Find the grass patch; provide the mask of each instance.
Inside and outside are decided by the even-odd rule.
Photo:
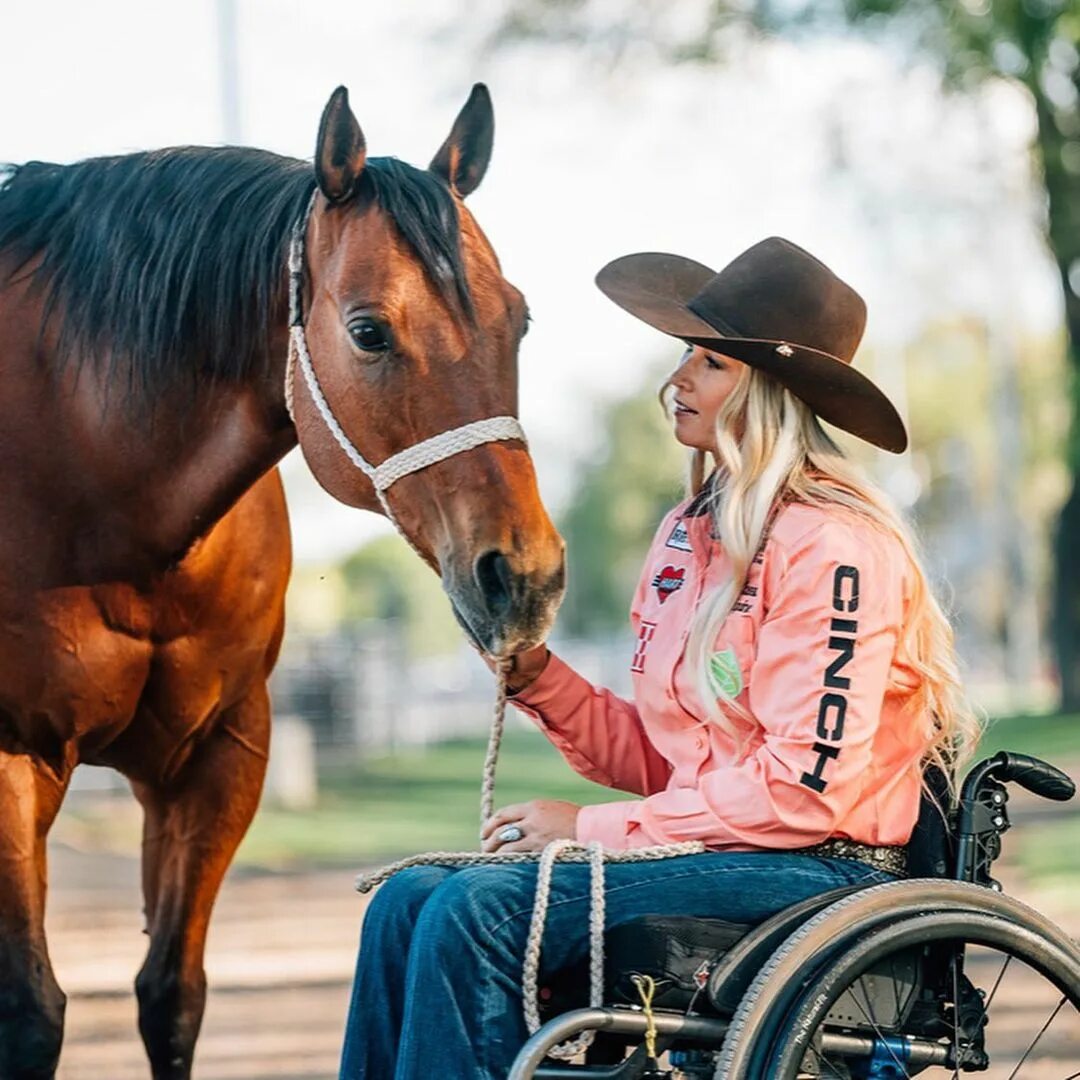
[[[237,857],[241,863],[277,866],[316,862],[367,865],[426,850],[472,850],[477,842],[479,791],[485,740],[475,739],[445,743],[423,750],[402,751],[358,765],[338,767],[322,777],[319,803],[312,811],[297,813],[268,806],[261,809]],[[626,797],[578,777],[541,734],[521,729],[507,731],[500,760],[496,794],[496,806],[541,797],[593,804]],[[1080,717],[1074,715],[1010,716],[993,721],[979,749],[979,758],[1007,749],[1042,757],[1072,770],[1080,757]],[[1024,843],[1024,867],[1037,879],[1077,874],[1067,866],[1067,852],[1079,850],[1080,821],[1051,824],[1034,838],[1030,827]]]
[[[1077,864],[1076,854],[1080,849],[1080,813],[1074,812],[1066,816],[1037,824],[1025,823],[1020,827],[1019,836],[1011,832],[1005,835],[1004,841],[1008,855],[1015,858],[1029,880],[1040,888],[1069,886],[1075,888],[1080,877],[1080,868]]]
[[[987,757],[1000,750],[1016,751],[1042,758],[1067,769],[1080,760],[1080,714],[1046,714],[1042,715],[1017,715],[991,720],[977,752],[977,758]]]
[[[364,865],[426,850],[469,850],[477,848],[480,781],[486,742],[480,739],[451,742],[423,751],[407,751],[349,768],[336,769],[323,778],[317,807],[302,814],[269,807],[261,809],[238,854],[238,861],[278,867],[299,861],[336,862]],[[508,731],[503,744],[496,786],[496,806],[542,797],[585,803],[612,801],[626,796],[579,778],[541,735],[528,731]]]

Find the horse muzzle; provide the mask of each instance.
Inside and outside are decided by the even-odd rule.
[[[560,541],[557,548],[557,558],[544,560],[538,565],[531,565],[519,554],[487,549],[463,565],[451,565],[443,575],[443,584],[458,622],[479,649],[494,657],[505,657],[540,644],[548,637],[565,589],[565,555]]]

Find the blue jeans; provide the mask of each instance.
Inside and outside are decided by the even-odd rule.
[[[382,885],[367,909],[346,1031],[340,1080],[504,1080],[526,1037],[520,986],[525,942],[532,912],[537,866],[487,866],[466,868],[414,867]],[[643,914],[693,914],[753,924],[794,903],[842,885],[889,880],[891,876],[854,861],[778,852],[710,852],[651,862],[606,865],[607,925],[614,926]],[[588,952],[589,868],[585,865],[556,864],[542,951],[543,970],[549,971],[572,964]]]

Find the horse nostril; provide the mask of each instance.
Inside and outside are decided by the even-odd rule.
[[[511,588],[512,574],[508,560],[500,551],[492,550],[481,555],[477,558],[474,569],[475,578],[491,615],[498,617],[505,615],[510,609],[512,602]]]

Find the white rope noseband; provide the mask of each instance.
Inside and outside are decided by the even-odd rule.
[[[368,462],[344,432],[333,413],[318,380],[306,341],[303,318],[302,289],[305,236],[316,195],[314,191],[304,214],[296,224],[290,241],[289,260],[290,345],[285,377],[285,399],[290,418],[295,422],[293,383],[295,367],[298,363],[311,398],[324,423],[351,463],[371,480],[386,515],[397,526],[385,495],[387,489],[403,477],[446,459],[489,442],[511,440],[528,441],[518,419],[508,415],[481,419],[435,435],[393,455],[377,466]]]

